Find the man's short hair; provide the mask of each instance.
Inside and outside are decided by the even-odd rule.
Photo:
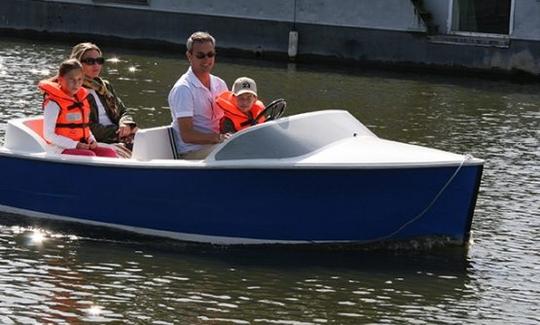
[[[215,38],[208,33],[206,32],[199,31],[194,33],[188,38],[186,43],[187,51],[190,52],[192,51],[193,45],[194,42],[198,42],[202,43],[207,42],[211,42],[214,47],[215,47]]]

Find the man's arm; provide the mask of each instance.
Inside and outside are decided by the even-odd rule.
[[[202,144],[214,144],[222,142],[224,138],[224,136],[218,133],[205,133],[197,131],[193,129],[193,121],[192,117],[181,117],[176,119],[179,126],[180,131],[180,135],[182,139],[185,143]]]

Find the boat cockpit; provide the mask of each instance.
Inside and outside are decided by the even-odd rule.
[[[349,113],[341,110],[326,110],[301,114],[256,125],[236,133],[224,143],[218,145],[210,155],[204,160],[208,162],[215,161],[265,159],[284,159],[306,155],[341,139],[361,136],[376,137],[372,132]],[[43,120],[41,116],[10,120],[7,127],[4,148],[16,153],[25,154],[55,155],[52,145],[48,144],[43,137]],[[161,126],[152,128],[140,129],[135,136],[131,160],[141,161],[164,160],[171,160],[178,159],[175,142],[174,130],[169,126]]]

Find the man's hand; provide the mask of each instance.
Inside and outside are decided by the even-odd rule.
[[[215,144],[223,141],[219,133],[205,133],[194,130],[193,125],[193,117],[183,117],[177,119],[178,124],[180,129],[180,135],[182,139],[185,143],[200,144]]]
[[[130,136],[132,133],[132,129],[130,126],[122,125],[121,125],[116,132],[116,135],[117,133],[119,139]]]

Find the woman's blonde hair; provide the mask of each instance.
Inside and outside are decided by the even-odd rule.
[[[84,42],[76,45],[72,48],[72,52],[71,53],[70,58],[74,58],[80,61],[86,52],[90,50],[94,50],[98,51],[100,56],[102,55],[102,51],[100,49],[96,44],[88,42]]]

